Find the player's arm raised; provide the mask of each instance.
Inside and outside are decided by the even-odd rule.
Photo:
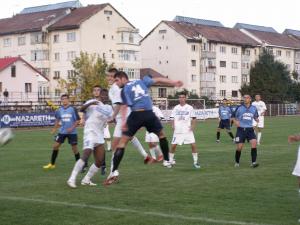
[[[97,105],[99,102],[96,100],[88,102],[81,106],[80,111],[81,112],[85,112],[85,111],[89,106],[93,105]]]
[[[159,77],[154,77],[156,78],[152,78],[152,79],[155,85],[155,83],[160,83],[168,85],[171,85],[175,87],[181,87],[183,84],[183,82],[179,80],[172,80],[167,78]]]

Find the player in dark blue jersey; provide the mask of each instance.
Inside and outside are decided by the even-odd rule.
[[[219,143],[220,141],[220,133],[221,129],[226,129],[226,130],[228,134],[231,138],[233,141],[234,139],[234,137],[231,131],[231,127],[230,122],[232,116],[232,112],[230,108],[227,104],[227,99],[223,99],[222,105],[219,108],[219,125],[217,129],[217,135],[216,133],[217,138],[216,142]]]
[[[247,140],[249,141],[251,145],[251,154],[252,162],[251,166],[254,168],[258,166],[259,165],[256,161],[257,155],[257,145],[256,136],[253,127],[253,120],[257,121],[258,123],[258,114],[257,110],[255,106],[251,105],[251,99],[250,95],[244,95],[244,103],[236,109],[235,115],[233,121],[234,119],[234,123],[237,127],[237,131],[235,140],[237,145],[237,147],[235,155],[235,167],[239,167],[240,158],[242,149],[246,139]]]
[[[172,167],[171,163],[169,161],[169,149],[168,142],[163,131],[163,128],[160,121],[154,113],[152,109],[152,101],[149,93],[149,89],[152,84],[159,83],[166,84],[178,87],[182,86],[184,84],[180,81],[174,81],[167,78],[151,78],[150,76],[146,76],[141,80],[129,81],[127,74],[121,71],[115,74],[115,81],[117,85],[121,88],[123,88],[121,93],[122,97],[123,104],[124,104],[130,107],[132,111],[126,121],[123,121],[123,133],[120,141],[114,154],[112,162],[113,166],[111,173],[108,177],[104,184],[109,185],[117,181],[118,175],[114,173],[118,168],[124,154],[125,148],[128,142],[135,134],[141,127],[145,127],[149,133],[155,133],[159,137],[159,141],[161,149],[163,154],[164,160],[163,165],[169,168]],[[123,116],[127,114],[123,112]]]
[[[58,127],[60,126],[59,131],[59,132],[55,137],[55,141],[53,145],[53,149],[51,158],[51,162],[43,167],[45,169],[54,169],[55,167],[55,162],[58,154],[59,148],[64,142],[66,138],[67,139],[72,148],[72,150],[75,156],[75,160],[77,161],[80,157],[77,146],[78,139],[77,134],[77,130],[76,128],[80,121],[80,118],[77,111],[75,107],[71,106],[69,102],[69,95],[65,94],[61,96],[62,105],[55,113],[55,117],[56,119],[54,128],[53,128],[51,133],[55,133]]]

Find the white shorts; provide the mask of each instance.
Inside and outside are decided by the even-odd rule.
[[[106,139],[110,139],[111,137],[109,129],[109,125],[107,125],[104,129],[104,138]]]
[[[116,120],[116,124],[114,130],[113,137],[120,138],[122,135],[122,120],[121,118],[117,118]]]
[[[253,124],[253,126],[256,127],[256,126],[260,128],[264,128],[264,116],[259,116],[258,118],[259,122],[257,123],[254,119]]]
[[[145,142],[147,143],[151,143],[149,142],[154,143],[158,143],[159,141],[159,137],[154,133],[150,133],[146,131],[145,138]]]
[[[185,144],[191,144],[195,143],[194,133],[191,131],[187,133],[182,133],[178,134],[174,133],[173,136],[171,145],[172,144],[180,145]]]
[[[297,160],[296,164],[292,173],[292,175],[300,177],[300,145],[298,148],[298,153]]]
[[[83,149],[93,149],[100,144],[104,144],[105,142],[104,137],[104,133],[100,132],[102,131],[96,132],[93,130],[87,130],[89,131],[84,131],[83,140]]]

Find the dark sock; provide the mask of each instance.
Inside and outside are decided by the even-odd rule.
[[[78,161],[80,158],[80,153],[79,152],[74,155],[75,156],[75,160]]]
[[[51,160],[51,164],[54,165],[58,154],[58,150],[53,150],[52,153]]]
[[[241,151],[236,150],[235,157],[236,164],[237,163],[241,162],[240,161]]]
[[[234,139],[233,133],[231,132],[228,133],[231,138]]]
[[[217,140],[220,140],[220,132],[217,132],[217,136],[216,134],[217,137]]]
[[[169,149],[168,142],[165,136],[164,138],[160,138],[159,140],[161,149],[163,154],[164,160],[169,161]]]
[[[112,172],[113,172],[118,169],[120,163],[122,159],[124,154],[125,148],[117,148],[114,154],[113,159],[113,167]]]
[[[257,148],[251,148],[251,153],[252,163],[256,162],[257,154]]]
[[[104,158],[102,162],[101,167],[102,167],[106,168],[106,164],[105,155],[106,155],[104,151]]]

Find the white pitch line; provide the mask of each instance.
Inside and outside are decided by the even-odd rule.
[[[9,196],[0,196],[0,199],[4,200],[19,201],[30,202],[46,204],[58,205],[62,206],[73,207],[83,208],[98,209],[102,210],[115,212],[128,213],[144,215],[148,215],[166,218],[173,219],[177,219],[195,221],[199,221],[218,224],[242,225],[268,225],[266,224],[260,224],[248,222],[236,221],[232,221],[216,219],[205,217],[186,216],[177,214],[171,214],[156,212],[146,212],[130,209],[117,208],[113,207],[96,205],[90,205],[78,203],[63,202],[50,200],[46,200],[30,198],[19,197]]]

